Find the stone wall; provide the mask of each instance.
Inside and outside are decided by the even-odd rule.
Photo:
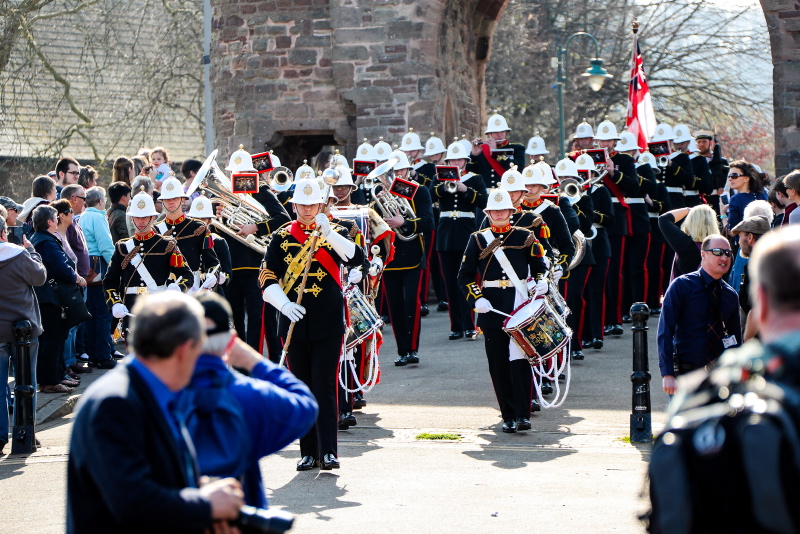
[[[770,36],[774,68],[773,73],[773,82],[775,130],[775,165],[776,175],[780,176],[800,167],[800,1],[792,0],[761,0]]]
[[[485,114],[484,68],[490,52],[492,32],[507,0],[430,0],[422,3],[409,0],[287,0],[253,1],[213,0],[215,48],[212,52],[212,81],[216,137],[222,160],[242,143],[250,152],[271,148],[291,167],[312,156],[324,143],[344,146],[350,158],[363,137],[375,142],[381,136],[395,144],[410,126],[425,137],[432,131],[449,139],[457,133],[479,134]]]

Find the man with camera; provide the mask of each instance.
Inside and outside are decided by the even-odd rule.
[[[240,483],[234,479],[221,479],[197,488],[197,473],[194,448],[178,409],[177,395],[189,382],[206,336],[203,307],[195,300],[178,292],[165,292],[140,298],[133,310],[135,317],[132,345],[134,358],[105,375],[88,388],[80,401],[71,439],[67,478],[67,532],[203,532],[213,526],[216,532],[226,526],[224,522],[237,519],[244,501]]]
[[[27,239],[23,237],[24,247],[9,242],[5,208],[0,208],[0,276],[3,280],[3,299],[0,299],[0,376],[7,377],[10,359],[14,353],[14,343],[13,326],[15,322],[26,319],[30,321],[33,328],[30,352],[31,362],[32,383],[36,385],[36,359],[39,345],[36,339],[42,332],[40,313],[37,299],[32,286],[39,286],[45,283],[47,276],[46,270],[38,253]],[[0,454],[8,441],[8,430],[9,426],[7,404],[3,404],[0,408]],[[8,402],[8,389],[4,397]]]

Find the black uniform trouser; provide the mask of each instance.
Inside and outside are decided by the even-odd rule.
[[[427,271],[430,278],[430,283],[433,287],[438,302],[446,302],[447,294],[441,268],[439,257],[437,253],[435,253],[435,231],[432,231],[431,239],[432,243],[426,254],[430,254],[429,258],[430,258]],[[425,289],[424,299],[423,302],[427,302],[427,289]]]
[[[609,266],[609,258],[595,258],[596,263],[591,270],[585,292],[586,294],[586,329],[583,334],[589,339],[603,339],[604,335],[603,328],[605,324],[605,296],[606,282]]]
[[[699,195],[685,195],[685,203],[686,207],[693,207],[704,203],[702,197]]]
[[[648,273],[648,279],[647,303],[651,310],[660,306],[660,300],[662,293],[664,274],[663,260],[665,253],[666,244],[661,240],[651,239],[651,245],[649,250],[647,259]]]
[[[668,243],[665,242],[664,256],[662,262],[662,267],[664,275],[663,277],[661,289],[661,294],[665,294],[670,282],[673,264],[675,257],[675,253]]]
[[[626,236],[609,236],[611,255],[606,283],[606,295],[605,320],[607,324],[621,324],[623,293],[623,268],[624,256],[626,252]]]
[[[423,235],[425,250],[426,263],[425,267],[422,271],[422,277],[420,289],[420,304],[428,304],[428,297],[431,283],[433,283],[438,298],[439,294],[437,289],[438,281],[434,280],[437,276],[434,271],[434,267],[438,272],[438,257],[434,251],[435,231],[431,230]]]
[[[342,387],[337,378],[339,411],[342,413],[353,412],[354,393],[349,393]],[[356,374],[360,376],[363,362],[367,355],[364,354],[365,342],[355,347],[354,354],[354,364]],[[345,373],[343,381],[349,390],[355,389],[355,381],[353,377],[353,372],[350,367],[350,363],[346,360],[340,364],[344,367],[340,372]]]
[[[300,438],[300,448],[301,456],[311,456],[320,460],[324,454],[331,453],[338,456],[338,409],[337,394],[339,357],[343,342],[343,336],[336,336],[316,341],[308,341],[294,336],[291,342],[287,357],[289,368],[294,375],[308,386],[319,404],[319,414],[316,422],[304,437]]]
[[[383,276],[383,286],[385,291],[391,323],[397,345],[398,355],[402,356],[418,350],[421,320],[419,295],[422,276],[422,269],[418,268],[399,270],[385,270]]]
[[[626,238],[623,279],[624,291],[623,314],[628,316],[631,305],[637,302],[645,302],[648,289],[648,271],[647,258],[650,247],[651,233],[646,233],[632,235]]]
[[[39,343],[39,350],[36,373],[38,383],[43,386],[51,386],[59,384],[64,378],[66,370],[65,362],[63,356],[65,343],[70,329],[66,327],[66,323],[61,317],[61,307],[50,304],[40,303],[40,310],[43,333],[38,339]],[[0,409],[7,409],[7,406],[1,406]]]
[[[463,255],[463,251],[447,251],[438,253],[441,270],[441,275],[444,280],[449,307],[449,311],[451,330],[455,332],[475,329],[473,317],[468,302],[461,294],[457,278]]]
[[[567,318],[567,325],[573,330],[572,347],[572,351],[581,350],[582,329],[584,322],[584,310],[585,306],[584,293],[585,288],[592,270],[592,266],[581,264],[572,269],[569,277],[566,281],[566,291],[565,298],[567,305],[571,311]]]
[[[235,328],[239,336],[249,345],[261,353],[262,309],[264,303],[258,283],[258,269],[238,269],[232,271],[232,277],[226,289],[226,297],[231,306]],[[274,336],[277,337],[277,326]]]
[[[500,328],[484,328],[485,347],[491,379],[503,420],[519,418],[530,418],[533,373],[529,362],[525,359],[509,361],[509,345],[511,341],[509,335]]]

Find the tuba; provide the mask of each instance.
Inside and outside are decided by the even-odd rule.
[[[395,195],[390,192],[391,185],[387,178],[388,173],[392,171],[394,167],[397,163],[397,159],[393,158],[376,168],[367,175],[364,179],[365,187],[371,188],[374,194],[379,186],[383,189],[385,194],[379,196],[375,194],[375,205],[383,218],[394,217],[397,212],[406,219],[411,219],[416,218],[414,211],[408,200],[402,197]],[[405,241],[411,241],[417,238],[418,234],[414,233],[410,235],[403,235],[398,227],[393,229],[398,239]]]
[[[244,237],[238,234],[241,227],[247,224],[256,224],[268,219],[269,215],[264,206],[249,195],[233,193],[230,181],[216,163],[215,158],[218,150],[215,150],[206,160],[186,192],[190,197],[196,190],[200,191],[213,202],[221,206],[220,218],[212,221],[212,225],[220,231],[263,255],[266,251],[270,236],[257,236],[253,234]]]

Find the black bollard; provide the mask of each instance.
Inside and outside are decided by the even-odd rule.
[[[652,439],[651,412],[650,384],[651,378],[649,371],[647,336],[648,327],[649,309],[645,303],[636,303],[631,306],[630,313],[633,324],[633,371],[631,375],[632,387],[632,413],[630,419],[630,439],[632,443],[650,443]]]
[[[31,343],[32,325],[30,321],[24,320],[13,323],[13,331],[16,341],[15,362],[15,382],[14,423],[12,437],[12,445],[11,454],[28,454],[36,451],[35,426],[35,416],[33,402],[36,385],[32,383],[32,375],[30,351]]]

